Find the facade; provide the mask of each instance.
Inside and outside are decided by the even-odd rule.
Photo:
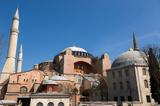
[[[134,35],[134,48],[129,50],[129,51],[122,53],[113,63],[111,69],[108,70],[108,93],[109,97],[108,95],[110,101],[117,101],[119,105],[124,104],[128,105],[134,104],[134,106],[150,106],[155,105],[155,103],[151,96],[150,83],[150,79],[148,63],[146,55],[141,51],[137,48],[137,44]],[[126,100],[129,103],[125,103]]]
[[[53,93],[55,94],[42,93],[38,94],[39,93],[35,94],[32,94],[31,97],[31,101],[30,106],[69,106],[70,104],[70,102],[69,95],[61,94],[57,94]]]
[[[134,48],[120,55],[111,65],[109,55],[105,53],[100,57],[94,56],[86,50],[82,48],[74,46],[66,48],[59,53],[50,60],[45,61],[38,64],[34,65],[33,69],[26,71],[22,71],[22,66],[23,54],[22,45],[20,48],[17,61],[17,64],[15,64],[16,52],[18,35],[19,19],[18,8],[15,15],[13,19],[13,24],[11,28],[10,41],[6,62],[3,69],[2,68],[0,87],[0,98],[4,100],[2,100],[2,105],[9,105],[16,106],[14,105],[25,106],[79,106],[114,106],[118,105],[129,106],[151,106],[155,105],[155,103],[151,96],[150,87],[150,76],[148,70],[147,58],[145,54],[139,50],[136,40],[134,35],[133,44],[134,42]]]

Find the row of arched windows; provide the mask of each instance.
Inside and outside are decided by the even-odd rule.
[[[145,88],[149,88],[149,84],[147,80],[144,80],[144,86]],[[123,82],[119,82],[119,88],[122,89],[124,88],[124,83]],[[127,81],[126,82],[127,89],[130,89],[130,83],[131,82]],[[114,90],[118,89],[117,88],[117,83],[115,82],[114,81],[113,86]]]
[[[119,82],[119,87],[120,89],[124,89],[124,83],[123,82]],[[126,88],[129,89],[130,89],[130,82],[128,81],[126,81]],[[118,85],[116,84],[118,83],[114,82],[113,85],[114,90],[116,90]]]
[[[42,102],[38,102],[36,106],[44,106]],[[49,106],[54,106],[54,103],[50,102],[46,105]],[[58,105],[59,106],[64,106],[64,103],[63,102],[59,102]]]
[[[89,56],[89,54],[85,52],[83,52],[75,51],[71,53],[75,56],[81,56],[85,57]]]
[[[123,71],[118,71],[118,75],[116,76],[116,73],[114,72],[112,72],[112,76],[114,80],[117,76],[118,77],[121,77],[119,78],[123,77],[122,73]],[[125,69],[124,72],[126,78],[127,76],[128,78],[129,74],[130,74],[128,69]]]

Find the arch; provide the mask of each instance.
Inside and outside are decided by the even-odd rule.
[[[144,80],[144,84],[145,88],[149,88],[148,81],[146,80]]]
[[[50,102],[46,105],[49,106],[54,106],[54,103]]]
[[[20,93],[27,93],[28,90],[27,87],[23,86],[21,87],[20,88]]]
[[[74,70],[79,73],[89,74],[90,73],[96,73],[96,71],[89,63],[82,61],[78,61],[74,63]]]
[[[58,106],[64,106],[64,103],[63,102],[59,102]]]
[[[42,102],[38,102],[36,106],[43,106],[43,103]]]

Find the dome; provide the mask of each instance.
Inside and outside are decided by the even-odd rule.
[[[73,46],[71,47],[65,48],[63,51],[63,52],[69,49],[73,50],[72,51],[85,52],[87,53],[88,52],[84,49],[79,47]]]
[[[129,51],[123,53],[116,59],[115,60],[112,65],[112,67],[122,66],[126,65],[135,64],[146,65],[147,64],[146,61],[147,59],[145,53],[140,51],[133,50],[129,50]]]

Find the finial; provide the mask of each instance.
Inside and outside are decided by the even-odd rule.
[[[14,17],[14,19],[19,19],[19,11],[17,7]]]
[[[136,35],[134,31],[133,34],[133,49],[135,50],[139,50],[136,38]]]

